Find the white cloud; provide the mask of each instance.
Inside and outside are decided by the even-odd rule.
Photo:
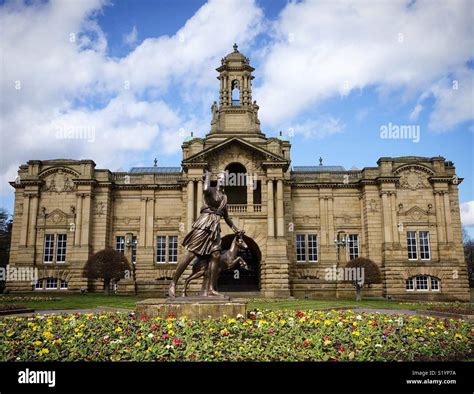
[[[108,57],[106,36],[94,19],[109,3],[99,0],[83,0],[71,2],[54,1],[47,3],[8,3],[0,6],[0,24],[2,28],[1,49],[3,60],[0,84],[1,135],[3,141],[0,168],[0,180],[2,184],[14,178],[19,165],[30,159],[71,158],[93,158],[101,168],[128,167],[140,153],[153,149],[157,155],[178,152],[183,138],[178,132],[182,128],[200,133],[209,126],[200,108],[210,117],[209,100],[204,104],[200,101],[209,98],[209,91],[216,91],[215,70],[223,53],[229,53],[235,40],[245,47],[259,33],[262,13],[253,1],[210,1],[201,7],[174,36],[164,36],[146,39],[124,58],[116,59]],[[182,111],[164,102],[164,96],[170,84],[179,93],[193,102]],[[60,133],[82,135],[86,138],[57,138]],[[137,37],[135,28],[127,37],[130,43]],[[12,191],[2,188],[0,194]]]
[[[287,119],[297,115],[326,99],[340,95],[344,96],[352,91],[374,86],[380,93],[395,90],[405,95],[417,96],[431,89],[432,84],[457,69],[472,57],[474,42],[472,27],[472,2],[464,0],[446,2],[426,0],[410,2],[404,0],[376,2],[347,0],[338,2],[318,1],[289,2],[273,26],[273,33],[276,43],[270,43],[266,51],[265,63],[260,71],[264,79],[262,86],[256,90],[255,96],[261,105],[261,122],[277,125]],[[455,115],[450,118],[445,115],[441,107],[437,121],[451,123],[463,120]],[[470,96],[466,95],[457,99],[468,101]]]
[[[410,114],[409,119],[412,121],[416,121],[418,118],[423,109],[423,107],[421,104],[417,104],[414,108],[412,112]]]
[[[131,29],[130,33],[124,35],[123,38],[123,42],[127,45],[131,46],[135,44],[137,41],[138,35],[138,31],[136,27],[137,26],[133,26],[132,31]]]
[[[312,119],[306,120],[300,123],[297,123],[286,128],[288,135],[302,135],[306,138],[310,138],[319,140],[344,131],[345,125],[340,120],[330,116],[324,115]]]
[[[463,226],[474,226],[474,201],[467,201],[469,202],[461,203],[460,205],[461,217],[461,221]]]

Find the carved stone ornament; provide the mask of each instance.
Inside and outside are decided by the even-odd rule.
[[[411,169],[403,172],[400,178],[400,187],[406,189],[414,191],[423,188],[428,187],[427,179],[426,178],[426,174],[420,171],[413,168],[409,168]]]
[[[63,192],[69,193],[75,191],[76,187],[71,178],[71,175],[65,173],[61,170],[59,170],[55,173],[50,175],[45,179],[45,183],[42,190],[45,192],[51,192],[51,193],[55,192],[59,194]]]

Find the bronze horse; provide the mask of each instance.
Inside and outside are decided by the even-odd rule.
[[[244,240],[240,235],[236,235],[229,249],[222,252],[221,253],[219,262],[218,275],[216,275],[216,282],[221,271],[233,269],[238,263],[242,269],[249,270],[247,263],[239,256],[236,255],[240,249],[248,249],[248,247]],[[209,258],[195,258],[192,264],[192,272],[185,280],[183,292],[183,296],[187,296],[187,288],[190,282],[191,281],[200,277],[203,276],[208,266]],[[217,282],[213,285],[216,286]]]

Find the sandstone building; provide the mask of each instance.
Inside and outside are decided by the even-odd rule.
[[[351,286],[328,278],[327,273],[357,256],[368,257],[381,267],[384,282],[369,289],[372,295],[400,298],[451,299],[468,300],[468,281],[462,246],[458,186],[462,179],[456,177],[454,164],[441,157],[381,157],[375,166],[357,170],[347,170],[338,166],[291,166],[291,143],[283,137],[267,137],[262,131],[258,115],[258,105],[252,98],[253,67],[234,45],[234,51],[225,57],[218,68],[219,102],[213,104],[210,132],[203,138],[188,137],[182,144],[183,157],[180,167],[157,167],[133,168],[128,172],[115,172],[97,168],[92,160],[31,160],[19,168],[18,179],[10,184],[16,189],[10,267],[37,267],[39,274],[39,282],[10,281],[7,286],[12,291],[78,291],[82,288],[98,286],[82,277],[82,269],[89,255],[109,246],[123,251],[133,263],[134,274],[118,283],[118,291],[152,292],[161,296],[165,291],[182,251],[181,242],[199,212],[202,199],[202,174],[206,168],[214,174],[226,169],[230,174],[252,174],[251,181],[226,187],[231,215],[238,226],[246,231],[248,251],[242,252],[252,271],[227,271],[219,280],[219,290],[254,292],[266,297],[319,297],[354,296]],[[232,240],[231,230],[222,222],[224,249]]]

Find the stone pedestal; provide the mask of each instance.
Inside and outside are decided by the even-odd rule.
[[[144,316],[149,318],[160,317],[165,318],[171,314],[178,318],[183,317],[193,320],[201,320],[211,318],[217,319],[225,315],[229,317],[236,317],[240,314],[246,317],[246,308],[247,306],[245,302],[236,302],[229,299],[211,299],[203,297],[175,297],[177,298],[157,299],[147,299],[137,303],[136,314],[137,318]]]

